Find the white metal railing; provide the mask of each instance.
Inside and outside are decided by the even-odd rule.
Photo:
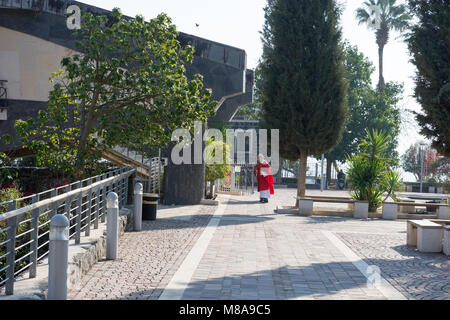
[[[91,228],[97,229],[100,222],[105,223],[106,205],[106,195],[110,192],[116,192],[121,206],[126,205],[128,198],[128,186],[129,178],[135,175],[136,168],[125,167],[107,173],[26,197],[0,203],[0,208],[7,208],[7,212],[0,215],[0,292],[4,289],[6,295],[12,295],[14,291],[14,281],[17,276],[28,269],[30,278],[36,277],[37,262],[46,257],[49,251],[50,219],[57,214],[64,214],[70,222],[69,229],[69,239],[79,244],[82,232],[89,236]]]
[[[113,150],[141,164],[146,167],[149,172],[149,180],[139,180],[143,183],[145,192],[154,193],[160,193],[161,185],[161,174],[164,166],[167,166],[168,162],[168,159],[159,157],[147,158],[143,155],[142,151],[134,151],[126,147],[122,146],[114,146]]]

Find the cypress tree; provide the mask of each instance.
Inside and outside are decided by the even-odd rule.
[[[448,0],[409,0],[412,11],[418,19],[418,23],[413,26],[408,38],[408,46],[412,56],[412,62],[416,65],[417,69],[415,80],[415,96],[422,107],[423,113],[415,115],[422,129],[421,133],[432,141],[432,147],[445,156],[450,158],[450,8]]]
[[[261,85],[262,121],[266,129],[280,129],[280,156],[289,160],[300,160],[297,195],[301,197],[305,195],[306,165],[308,156],[318,156],[329,151],[340,141],[347,113],[346,98],[347,85],[345,80],[343,44],[341,42],[341,31],[338,25],[341,11],[334,0],[269,0],[265,10],[265,22],[262,33],[263,53],[261,64]]]

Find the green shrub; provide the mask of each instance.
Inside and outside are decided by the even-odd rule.
[[[363,141],[361,145],[363,152],[346,157],[349,167],[346,172],[350,182],[351,195],[352,199],[362,201],[368,201],[369,205],[369,211],[373,212],[377,210],[387,198],[391,196],[395,199],[395,192],[401,189],[401,184],[400,173],[391,169],[390,166],[391,159],[383,157],[384,153],[390,141],[390,136],[376,130],[371,133],[367,131],[368,139]],[[387,194],[384,200],[382,198],[383,193]]]

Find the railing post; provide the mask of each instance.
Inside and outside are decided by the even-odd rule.
[[[102,200],[102,204],[101,209],[102,210],[101,221],[103,224],[106,220],[106,185],[102,185],[100,192]],[[106,179],[108,175],[103,173],[101,179],[104,180]]]
[[[119,202],[120,206],[124,206],[126,204],[125,201],[126,197],[125,188],[125,178],[123,175],[123,170],[121,170],[122,172],[120,173],[121,175],[119,182],[120,180],[119,195],[120,193]]]
[[[107,215],[106,208],[106,194],[107,186],[105,185],[103,185],[101,190],[102,200],[102,213],[103,213],[101,217],[101,221],[103,224],[106,220],[106,213]]]
[[[91,223],[92,205],[92,190],[91,188],[88,192],[87,197],[87,206],[88,204],[86,215],[86,221],[85,236],[89,236],[90,234]],[[87,186],[91,186],[92,184],[92,179],[89,179],[87,182]]]
[[[158,164],[158,195],[158,199],[162,198],[161,197],[161,173],[162,169],[161,156],[161,149],[159,149]]]
[[[51,205],[50,218],[57,214],[58,206],[58,202],[53,202]],[[57,196],[57,192],[56,188],[53,188],[51,191],[51,198],[55,197]]]
[[[71,197],[65,200],[65,210],[68,219],[70,224],[70,213],[71,209],[72,197]],[[70,184],[65,187],[65,192],[67,193],[71,191],[71,186]]]
[[[30,255],[30,262],[31,264],[29,270],[29,277],[34,278],[36,277],[38,250],[38,228],[39,222],[38,224],[39,214],[39,208],[32,210],[31,215],[31,222],[30,226],[32,231],[30,236],[31,240],[30,249],[31,254]],[[35,203],[39,201],[39,195],[32,195],[32,203]]]
[[[78,244],[80,243],[81,239],[81,220],[82,204],[82,200],[83,196],[82,192],[80,192],[77,200],[76,217],[75,222],[76,220],[75,231],[75,243]],[[81,188],[82,186],[82,184],[80,180],[77,184],[77,189]]]
[[[100,208],[99,204],[100,200],[100,188],[97,187],[95,190],[96,198],[95,196],[96,201],[95,199],[94,219],[94,229],[98,229],[99,219],[99,214]]]
[[[69,221],[65,215],[62,214],[58,214],[51,218],[50,226],[49,262],[48,287],[48,300],[67,300],[67,280],[68,258],[69,228]]]
[[[142,209],[143,189],[143,185],[140,183],[136,183],[134,189],[134,231],[141,231],[142,229]]]
[[[150,193],[152,192],[151,187],[152,189],[152,158],[150,158],[149,162],[150,162],[148,166],[148,183],[147,192]]]
[[[7,280],[5,290],[6,295],[14,295],[14,282],[15,260],[15,249],[17,221],[17,216],[11,218],[7,220],[8,229],[7,234],[8,243],[7,244],[7,251],[8,255],[6,257],[6,264],[8,267],[6,273]],[[17,204],[16,199],[9,204],[9,211],[15,210],[17,208]]]
[[[110,192],[107,196],[107,232],[106,255],[107,260],[113,260],[117,258],[118,244],[118,237],[119,229],[118,222],[119,210],[118,195],[114,192]]]

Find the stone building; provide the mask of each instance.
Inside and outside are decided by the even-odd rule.
[[[52,73],[60,69],[60,62],[63,57],[71,54],[75,50],[73,33],[67,26],[67,8],[72,5],[78,6],[81,11],[87,11],[97,14],[108,14],[109,11],[76,1],[58,0],[0,0],[0,134],[11,134],[13,138],[12,144],[0,145],[0,151],[8,151],[10,156],[19,157],[30,153],[22,148],[20,142],[15,134],[14,123],[17,119],[24,119],[36,116],[39,110],[46,107],[47,98],[51,85],[48,81]],[[252,102],[253,70],[246,70],[246,54],[244,50],[179,32],[179,40],[182,45],[192,44],[195,49],[194,64],[187,66],[187,74],[189,78],[198,73],[203,75],[205,86],[212,89],[213,99],[219,101],[217,113],[213,120],[229,121],[239,106]],[[165,188],[169,203],[197,203],[203,198],[204,182],[204,165],[184,165],[174,166],[169,162],[165,174],[167,181]],[[186,188],[175,187],[180,183],[186,181],[189,175],[191,185]]]

